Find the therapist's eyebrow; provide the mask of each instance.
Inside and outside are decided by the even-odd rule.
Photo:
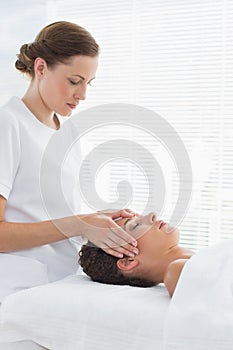
[[[72,76],[76,76],[82,78],[80,79],[84,80],[86,79],[82,76],[78,74],[72,74]]]

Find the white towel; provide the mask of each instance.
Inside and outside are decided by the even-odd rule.
[[[209,247],[202,250],[191,258],[186,264],[182,273],[168,310],[165,323],[164,336],[164,350],[233,350],[233,240],[228,240]]]

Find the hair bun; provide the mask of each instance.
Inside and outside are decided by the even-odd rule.
[[[29,54],[31,44],[23,44],[20,49],[20,53],[16,55],[18,59],[16,60],[15,65],[16,69],[22,72],[23,73],[29,73],[29,75],[32,71],[33,65],[33,61],[35,61],[30,58],[30,52]]]

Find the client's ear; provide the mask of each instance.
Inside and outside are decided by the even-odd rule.
[[[117,260],[117,265],[120,270],[125,271],[129,271],[136,267],[138,264],[139,263],[138,260],[132,259],[134,258],[130,258],[126,257],[128,258],[122,258]]]

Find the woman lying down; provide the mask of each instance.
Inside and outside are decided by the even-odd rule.
[[[138,286],[139,287],[150,287],[163,282],[167,288],[171,297],[173,294],[183,268],[188,259],[195,253],[179,245],[179,230],[176,228],[172,228],[162,221],[157,219],[156,215],[152,212],[144,216],[136,216],[132,218],[121,218],[116,222],[133,236],[137,238],[139,253],[134,257],[128,257],[118,258],[105,253],[102,249],[95,246],[89,242],[81,248],[79,255],[79,262],[82,267],[84,272],[94,281],[110,284]]]

